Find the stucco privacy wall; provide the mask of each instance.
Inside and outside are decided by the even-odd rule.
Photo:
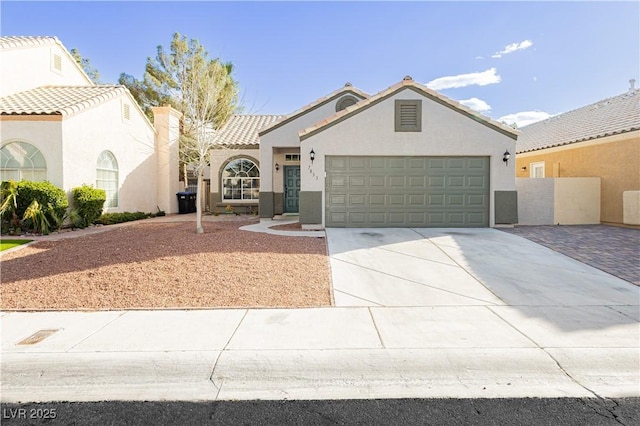
[[[627,191],[640,190],[640,131],[634,131],[619,135],[602,138],[592,141],[576,143],[564,146],[525,153],[517,154],[517,177],[529,177],[531,163],[545,162],[545,177],[601,177],[601,222],[623,223],[623,192]]]
[[[168,213],[174,213],[178,212],[178,202],[175,194],[183,189],[179,177],[179,121],[181,116],[180,112],[168,106],[154,107],[152,109],[154,116],[154,125],[156,133],[155,141],[156,173],[156,201],[160,209]]]
[[[263,171],[259,161],[260,151],[257,148],[253,149],[241,149],[215,148],[210,151],[210,184],[212,211],[216,203],[222,202],[221,174],[225,166],[234,159],[239,158],[248,158],[255,162],[260,167],[261,183],[261,187],[264,181],[262,177]],[[225,203],[234,204],[241,203],[245,204],[249,203],[253,203],[257,204],[257,200],[226,200]]]
[[[600,178],[594,177],[587,178],[538,178],[534,179],[520,178],[516,179],[516,184],[518,191],[518,216],[520,225],[583,225],[600,223]]]
[[[50,38],[44,38],[40,41],[34,41],[30,47],[20,43],[20,47],[12,47],[10,43],[4,44],[0,50],[2,66],[0,68],[0,73],[2,84],[0,84],[0,97],[41,86],[50,85],[57,85],[61,86],[70,85],[85,86],[93,84],[68,53],[59,43]],[[60,58],[60,69],[56,69],[54,62],[54,54]]]
[[[386,99],[330,127],[303,140],[301,144],[301,169],[302,175],[301,192],[322,192],[322,211],[325,211],[325,183],[324,179],[325,157],[335,155],[404,156],[489,156],[490,166],[490,191],[489,226],[495,226],[493,191],[515,191],[515,161],[510,161],[507,165],[502,161],[505,150],[515,153],[515,140],[448,107],[442,105],[409,88],[405,88]],[[395,99],[407,100],[422,99],[422,132],[395,132]],[[308,154],[313,149],[317,156],[312,164]],[[322,227],[326,223],[322,214]]]
[[[19,141],[26,142],[34,146],[41,152],[45,159],[47,168],[47,180],[56,186],[63,188],[63,172],[61,167],[57,167],[62,163],[62,121],[60,116],[37,116],[25,121],[24,117],[17,121],[18,117],[8,116],[0,116],[0,146],[13,142]]]

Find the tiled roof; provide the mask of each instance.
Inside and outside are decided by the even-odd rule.
[[[427,87],[414,81],[411,77],[407,76],[400,82],[386,89],[375,95],[346,108],[323,120],[310,127],[299,132],[300,139],[303,140],[356,114],[367,108],[376,104],[402,90],[408,88],[417,92],[437,102],[461,113],[473,119],[478,122],[496,130],[514,139],[518,137],[518,132],[510,127],[489,118],[455,101],[454,101]]]
[[[341,88],[336,90],[325,96],[320,98],[313,102],[299,109],[292,113],[282,117],[281,119],[273,123],[268,127],[261,130],[260,132],[260,136],[285,124],[310,111],[324,104],[345,94],[352,94],[362,99],[369,98],[368,94],[354,87],[348,82]]]
[[[223,146],[227,148],[238,148],[250,146],[258,147],[259,143],[258,132],[263,128],[284,117],[280,115],[233,115],[220,131],[216,139],[216,145]]]
[[[95,85],[93,86],[47,86],[17,93],[0,98],[0,115],[60,115],[67,116],[103,102],[108,99],[112,99],[128,92],[124,86],[112,85]]]
[[[55,44],[60,42],[56,37],[46,36],[2,36],[0,39],[0,48],[10,48],[30,46],[47,45]]]
[[[521,153],[574,143],[627,132],[640,129],[640,90],[636,89],[627,92],[566,113],[560,114],[538,122],[522,127],[521,134],[518,139],[516,152]]]

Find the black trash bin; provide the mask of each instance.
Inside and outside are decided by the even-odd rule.
[[[191,192],[179,192],[175,195],[177,195],[179,207],[179,214],[183,214],[196,212],[196,194]]]

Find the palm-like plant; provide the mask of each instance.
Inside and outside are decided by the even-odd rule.
[[[23,217],[23,221],[36,233],[49,234],[50,230],[50,224],[47,218],[45,211],[37,200],[33,200],[31,204],[26,209]]]
[[[2,182],[0,189],[0,216],[5,217],[5,215],[10,216],[10,221],[14,228],[19,227],[19,219],[16,212],[17,211],[18,185],[16,181],[11,180]]]

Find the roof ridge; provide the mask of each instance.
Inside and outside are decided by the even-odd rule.
[[[33,46],[46,45],[51,44],[60,43],[60,40],[55,36],[0,36],[0,48],[9,48],[29,46]]]

